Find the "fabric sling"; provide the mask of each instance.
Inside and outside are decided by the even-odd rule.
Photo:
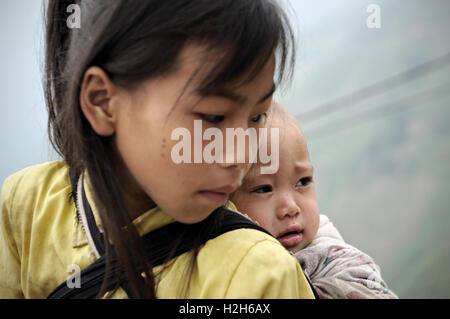
[[[229,231],[242,228],[249,228],[259,230],[271,235],[269,232],[242,215],[221,206],[203,221],[195,224],[184,224],[177,222],[169,224],[147,234],[142,237],[143,243],[152,267],[159,266],[180,255],[189,251],[194,247]],[[106,262],[104,243],[104,236],[99,230],[84,190],[82,175],[76,183],[71,177],[73,193],[77,208],[77,215],[81,221],[89,243],[98,259],[79,273],[71,276],[79,276],[80,282],[80,288],[70,288],[65,280],[46,298],[51,299],[84,299],[95,298],[98,294],[105,278]],[[112,290],[119,284],[131,299],[133,297],[123,271],[119,268],[117,259],[114,252],[115,247],[111,246],[112,257],[110,264],[110,274],[106,286],[106,291]],[[196,242],[198,234],[206,229],[210,230],[210,236],[201,243]],[[307,276],[306,277],[316,298],[319,298]],[[217,217],[220,221],[219,226],[212,223]],[[179,240],[174,245],[174,238]]]

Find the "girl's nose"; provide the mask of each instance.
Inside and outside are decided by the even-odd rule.
[[[301,213],[301,209],[299,205],[298,206],[293,196],[289,195],[285,195],[280,198],[280,199],[278,207],[276,212],[278,219],[282,219],[286,217],[294,217],[300,214]]]
[[[225,168],[236,167],[245,168],[250,164],[256,162],[258,151],[258,136],[255,128],[242,127],[235,128],[229,128],[229,131],[224,136],[222,159],[220,166]]]
[[[223,168],[234,168],[238,167],[238,163],[234,161],[224,161],[219,163],[219,166]]]
[[[252,164],[238,162],[234,160],[230,161],[225,160],[223,161],[218,163],[219,167],[226,169],[232,169],[230,168],[246,171],[248,170],[248,167]]]

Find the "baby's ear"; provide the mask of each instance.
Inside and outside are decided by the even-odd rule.
[[[106,73],[101,68],[93,66],[86,70],[83,79],[80,92],[80,105],[83,113],[93,129],[98,135],[105,136],[110,136],[114,134],[117,120],[117,108],[119,96],[119,91]]]

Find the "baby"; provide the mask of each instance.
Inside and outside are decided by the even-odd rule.
[[[260,165],[254,164],[244,180],[241,187],[233,195],[232,199],[239,211],[247,215],[271,233],[287,249],[297,258],[320,298],[399,298],[389,290],[381,277],[379,269],[369,256],[350,245],[346,244],[337,230],[325,215],[320,215],[316,198],[313,175],[313,167],[310,161],[305,138],[296,120],[278,104],[274,103],[268,124],[268,128],[279,128],[279,170],[274,174],[260,174]],[[277,150],[269,144],[269,148]]]

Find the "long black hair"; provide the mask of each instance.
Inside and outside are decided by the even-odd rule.
[[[142,81],[167,74],[174,69],[180,52],[189,41],[198,41],[207,45],[207,52],[224,52],[217,60],[216,65],[200,84],[203,89],[226,85],[248,73],[249,82],[262,70],[272,54],[277,54],[277,83],[291,77],[294,65],[295,53],[294,36],[285,13],[274,0],[53,0],[48,0],[45,8],[46,36],[44,88],[48,115],[48,130],[52,145],[75,173],[75,177],[87,170],[92,185],[95,201],[106,237],[112,240],[119,261],[124,270],[134,297],[141,298],[156,298],[156,292],[151,263],[146,257],[141,241],[126,209],[114,170],[117,154],[113,151],[110,138],[97,135],[83,114],[79,104],[81,81],[87,68],[94,65],[102,68],[114,84],[126,88],[134,88]],[[75,2],[80,7],[81,28],[69,28],[67,22],[67,7]],[[111,253],[107,248],[107,261]],[[99,296],[105,293],[103,288]]]

